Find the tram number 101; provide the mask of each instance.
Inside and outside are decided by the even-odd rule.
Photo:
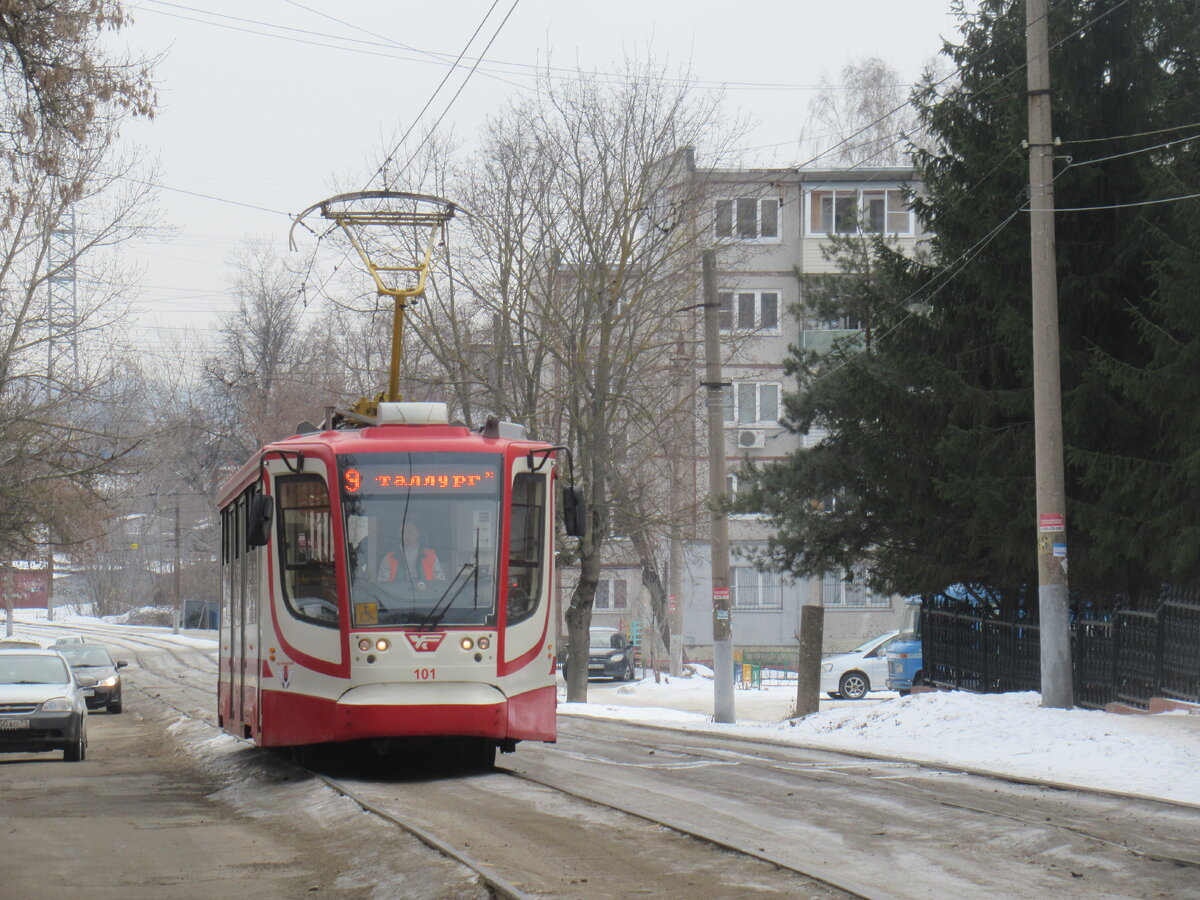
[[[418,680],[435,680],[436,676],[436,668],[418,668],[413,670],[415,678]]]

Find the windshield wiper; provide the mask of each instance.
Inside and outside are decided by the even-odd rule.
[[[431,609],[429,613],[418,626],[418,630],[435,628],[450,610],[454,601],[469,581],[471,573],[477,569],[477,565],[471,561],[463,564],[443,593]]]

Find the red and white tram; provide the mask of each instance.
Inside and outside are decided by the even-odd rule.
[[[556,447],[527,439],[522,427],[492,420],[478,433],[448,422],[444,403],[380,403],[374,425],[316,430],[267,445],[226,484],[220,496],[223,572],[218,711],[223,729],[264,746],[294,746],[377,738],[456,737],[485,763],[522,740],[555,741],[553,574]],[[568,534],[584,527],[578,489],[563,489]]]

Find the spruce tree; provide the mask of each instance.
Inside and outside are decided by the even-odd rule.
[[[864,565],[875,588],[904,593],[935,591],[957,582],[991,585],[1014,597],[1036,582],[1029,253],[1023,3],[983,0],[973,16],[961,13],[961,39],[944,47],[958,74],[951,84],[926,79],[912,99],[937,149],[913,152],[920,179],[913,207],[932,237],[916,258],[905,258],[876,240],[869,271],[844,275],[858,283],[829,294],[827,282],[805,284],[809,306],[849,296],[870,325],[870,340],[846,341],[822,360],[795,351],[788,362],[798,388],[784,399],[788,422],[800,432],[816,424],[829,430],[826,441],[742,476],[753,488],[739,497],[738,508],[766,512],[779,529],[772,546],[776,566],[799,575]],[[1198,575],[1200,470],[1197,415],[1200,200],[1159,201],[1200,191],[1200,126],[1200,89],[1200,25],[1194,0],[1149,0],[1126,4],[1063,0],[1050,10],[1054,130],[1063,142],[1056,178],[1058,273],[1071,584],[1074,590],[1105,596]]]

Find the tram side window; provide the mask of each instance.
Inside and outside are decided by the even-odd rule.
[[[248,532],[250,507],[257,493],[252,489],[244,495],[244,509],[241,530],[241,550],[243,557],[243,601],[245,608],[245,621],[248,626],[258,624],[258,611],[260,593],[259,576],[260,558],[264,548],[248,546]]]
[[[512,488],[508,574],[508,602],[506,622],[511,625],[530,617],[537,608],[540,601],[544,577],[545,476],[522,472],[515,477]]]
[[[327,487],[322,478],[316,475],[291,475],[277,478],[278,498],[278,520],[283,596],[290,612],[296,617],[322,625],[336,626],[339,621],[331,514]]]

